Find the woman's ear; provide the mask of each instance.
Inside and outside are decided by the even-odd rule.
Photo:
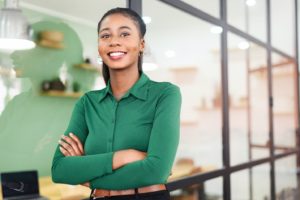
[[[143,37],[141,40],[140,52],[144,52],[145,46],[145,41]]]

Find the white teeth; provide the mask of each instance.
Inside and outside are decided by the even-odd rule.
[[[119,56],[124,55],[124,52],[113,52],[108,55],[112,56]]]

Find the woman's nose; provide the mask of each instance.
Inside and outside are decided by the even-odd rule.
[[[120,46],[120,43],[118,38],[116,37],[112,37],[110,41],[110,42],[109,46],[113,47],[116,46]]]

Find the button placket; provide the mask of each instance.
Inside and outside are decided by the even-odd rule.
[[[111,121],[113,125],[112,128],[112,133],[110,137],[108,139],[109,144],[110,148],[111,152],[112,151],[112,147],[113,139],[115,133],[115,129],[116,123],[115,124],[116,120],[116,115],[119,102],[114,101],[113,104],[113,112]]]

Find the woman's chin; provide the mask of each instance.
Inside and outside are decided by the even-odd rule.
[[[126,66],[122,65],[113,65],[109,66],[109,69],[112,70],[123,70],[127,68]]]

